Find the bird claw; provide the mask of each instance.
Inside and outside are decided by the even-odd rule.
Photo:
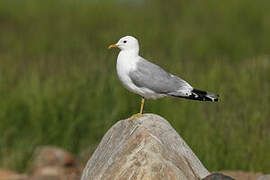
[[[132,115],[130,119],[131,122],[134,123],[136,119],[142,117],[142,114],[141,113],[137,113],[137,114]]]

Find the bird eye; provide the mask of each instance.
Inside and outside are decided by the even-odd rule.
[[[125,41],[124,39],[123,43],[127,43],[126,39]]]

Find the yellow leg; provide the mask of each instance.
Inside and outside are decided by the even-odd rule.
[[[145,101],[144,96],[141,101],[140,113],[142,116],[143,112]]]
[[[131,117],[131,121],[133,122],[138,118],[142,117],[143,113],[144,106],[145,102],[145,100],[146,99],[142,98],[141,103],[140,112],[136,114],[135,114]]]

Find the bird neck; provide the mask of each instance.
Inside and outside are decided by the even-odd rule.
[[[133,56],[139,56],[139,49],[133,49],[131,50],[121,50],[120,53],[124,55]]]

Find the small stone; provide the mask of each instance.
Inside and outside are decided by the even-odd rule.
[[[228,176],[226,176],[220,173],[214,173],[212,174],[211,174],[208,176],[202,179],[203,180],[236,180]]]
[[[44,146],[36,149],[33,156],[33,162],[30,173],[30,180],[79,180],[79,170],[77,170],[75,158],[70,153],[65,150],[56,147],[48,146]]]
[[[259,177],[263,175],[263,174],[258,172],[256,173],[252,172],[238,171],[230,171],[226,170],[224,171],[218,172],[224,174],[238,180],[255,180]]]
[[[43,167],[36,170],[31,176],[30,180],[78,180],[80,179],[78,175],[75,170],[75,169],[59,167],[55,166],[46,166],[48,167]]]
[[[75,159],[70,153],[65,150],[56,147],[50,146],[44,146],[37,148],[34,153],[33,158],[32,171],[33,171],[42,167],[50,166],[69,167],[74,167],[75,165]]]

